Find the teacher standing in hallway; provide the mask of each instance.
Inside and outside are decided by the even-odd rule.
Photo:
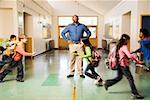
[[[87,34],[86,38],[87,37],[90,37],[91,35],[91,33],[89,29],[83,24],[79,23],[79,17],[77,15],[73,15],[75,16],[72,16],[73,23],[68,25],[62,32],[61,34],[64,39],[69,43],[69,50],[70,60],[69,58],[70,62],[69,60],[70,71],[69,75],[66,77],[69,78],[74,77],[75,69],[75,62],[77,62],[77,69],[79,74],[81,78],[85,78],[84,74],[83,76],[83,71],[82,58],[78,56],[77,55],[77,54],[81,54],[83,51],[83,43],[81,43],[81,38],[83,38],[83,33],[86,32]],[[67,35],[66,37],[66,33],[69,33],[68,37]]]

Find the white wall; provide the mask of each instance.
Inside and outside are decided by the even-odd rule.
[[[124,24],[126,23],[122,23],[122,15],[130,11],[131,11],[131,28],[130,26],[131,32],[131,36],[130,34],[131,38],[132,43],[131,41],[131,43],[132,47],[131,45],[131,50],[134,50],[138,48],[137,45],[139,44],[137,43],[138,37],[138,15],[137,17],[138,13],[138,8],[137,10],[138,6],[138,2],[135,0],[133,1],[123,1],[118,4],[118,5],[105,15],[105,23],[107,23],[111,21],[113,21],[113,24],[118,23],[114,20],[118,19],[119,20],[118,24],[119,22],[120,34],[118,35],[121,35],[122,30],[121,28],[123,24]],[[115,37],[115,32],[114,30],[113,36]]]
[[[45,45],[45,41],[46,43],[45,39],[41,38],[43,37],[42,34],[42,24],[38,24],[39,18],[38,16],[33,16],[33,31],[32,35],[34,42],[33,40],[34,46],[34,50],[32,51],[34,51],[38,54],[39,54],[45,51],[46,50]]]
[[[118,18],[118,21],[120,18],[120,36],[122,31],[123,32],[122,28],[121,30],[122,25],[126,24],[122,22],[123,18],[122,20],[122,15],[130,11],[131,11],[131,25],[130,27],[131,33],[130,37],[131,35],[131,41],[132,41],[130,45],[131,45],[131,51],[136,49],[140,46],[139,45],[137,42],[139,38],[138,38],[140,27],[141,29],[141,15],[150,15],[150,1],[148,0],[135,0],[131,1],[123,1],[121,2],[109,12],[105,15],[105,23],[107,23],[113,21],[113,25],[114,24],[117,22],[114,19]],[[114,36],[115,38],[115,33],[113,34]]]
[[[53,22],[52,27],[52,34],[53,32],[52,36],[54,40],[54,48],[58,48],[58,19],[57,15],[53,15],[52,18],[52,24]]]
[[[63,9],[53,9],[54,14],[53,17],[53,24],[52,29],[53,27],[53,33],[55,44],[55,48],[58,48],[58,16],[74,16],[72,15],[77,14],[79,16],[98,16],[98,48],[99,48],[103,47],[101,45],[102,39],[101,41],[104,31],[104,23],[103,25],[104,21],[104,17],[98,13],[88,8],[83,5],[78,4],[80,5],[73,4],[76,2],[61,2],[64,3],[68,3],[65,5],[68,5],[68,9],[66,8],[64,8],[68,10],[64,10],[63,5],[62,8]],[[57,6],[61,6],[62,5],[57,5]]]

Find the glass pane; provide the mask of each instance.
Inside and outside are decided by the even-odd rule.
[[[60,32],[60,36],[59,34],[60,38],[62,38],[62,34],[61,36],[62,31],[66,28],[65,27],[61,27],[59,28]],[[69,33],[66,33],[65,36],[68,36]]]
[[[109,36],[112,36],[113,32],[113,26],[111,26],[113,25],[109,26]]]
[[[96,38],[96,27],[89,27],[89,30],[91,31],[91,35],[90,38]],[[83,37],[84,35],[84,37],[88,35],[84,32]]]
[[[60,38],[62,38],[62,34],[61,36],[62,31],[66,28],[64,27],[60,27],[59,29],[60,33],[59,37],[60,35]]]
[[[72,23],[72,17],[59,17],[59,26],[66,26],[71,23]]]
[[[96,31],[97,21],[97,17],[79,17],[79,22],[85,24],[87,26],[96,26],[94,27],[89,27],[89,29],[91,32],[92,33],[90,38],[96,38]],[[59,17],[59,26],[66,26],[71,23],[72,23],[72,17]],[[66,27],[60,27],[59,32],[60,30],[60,38],[62,38],[61,34],[62,30]],[[83,36],[86,36],[86,33],[84,32]]]
[[[24,24],[23,19],[23,13],[22,12],[18,12],[18,33],[20,34],[24,34],[24,27],[23,24],[24,26],[23,22]]]
[[[79,22],[84,24],[87,25],[94,25],[92,26],[97,25],[97,17],[79,17]]]
[[[79,17],[79,22],[84,24],[87,25],[93,25],[91,26],[97,25],[97,17]],[[59,26],[65,26],[73,22],[72,19],[72,17],[59,17]]]

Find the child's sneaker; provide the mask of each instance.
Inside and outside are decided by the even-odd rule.
[[[132,98],[135,99],[144,99],[144,97],[138,94],[131,94]]]
[[[97,80],[95,80],[94,84],[98,86],[102,86],[102,80],[99,76]]]
[[[102,83],[106,91],[108,90],[108,87],[105,81],[102,82]]]

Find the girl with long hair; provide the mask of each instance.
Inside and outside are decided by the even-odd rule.
[[[131,90],[131,94],[132,92],[131,96],[134,98],[139,99],[143,99],[144,97],[139,94],[134,83],[134,80],[132,75],[129,69],[129,59],[133,60],[137,63],[140,64],[144,63],[136,59],[137,58],[133,56],[129,51],[127,47],[128,41],[129,43],[130,38],[127,34],[123,34],[120,39],[117,45],[117,47],[116,52],[119,60],[117,61],[119,61],[119,65],[117,69],[117,77],[116,77],[113,79],[109,79],[104,81],[103,84],[106,90],[108,90],[108,86],[109,87],[119,82],[123,77],[123,75],[126,77],[129,83]]]
[[[86,58],[88,64],[85,70],[85,75],[93,79],[95,79],[95,84],[98,86],[102,85],[102,78],[99,76],[101,75],[99,75],[95,72],[95,68],[92,64],[92,50],[94,50],[94,46],[93,48],[89,40],[89,39],[90,38],[86,38],[81,41],[84,43],[83,50],[84,51],[82,55],[82,58]],[[90,70],[91,72],[92,73],[89,72]]]

